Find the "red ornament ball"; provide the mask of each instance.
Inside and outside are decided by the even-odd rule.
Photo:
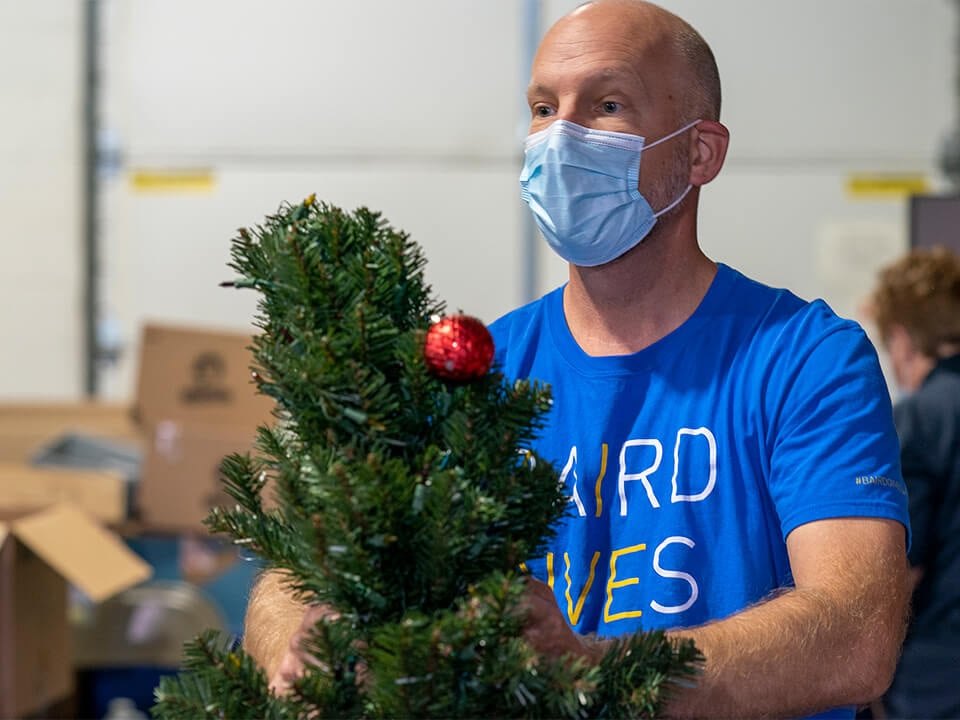
[[[434,376],[456,383],[464,383],[478,379],[486,374],[490,369],[493,361],[494,347],[492,336],[484,324],[476,318],[460,314],[445,317],[435,322],[428,331],[424,346],[424,355],[429,370]]]

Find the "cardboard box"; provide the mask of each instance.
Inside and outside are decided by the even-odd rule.
[[[208,532],[203,522],[212,507],[236,504],[226,492],[220,476],[220,465],[226,456],[235,452],[243,453],[251,451],[255,435],[255,427],[244,430],[235,427],[211,425],[195,425],[174,421],[161,421],[154,426],[145,456],[138,494],[139,521],[143,527],[164,532],[203,534]]]
[[[45,445],[61,436],[73,433],[96,437],[112,439],[135,445],[140,444],[140,429],[134,421],[130,404],[82,402],[4,403],[0,404],[0,461],[28,463],[35,453]]]
[[[186,327],[147,324],[143,332],[135,412],[145,442],[144,459],[136,500],[140,522],[145,529],[179,533],[208,534],[203,522],[212,507],[233,502],[225,493],[219,471],[222,460],[231,452],[251,452],[258,425],[272,423],[273,399],[258,393],[252,378],[252,335]]]
[[[129,404],[82,402],[0,403],[0,518],[32,512],[59,502],[69,503],[107,524],[118,527],[129,515],[131,485],[139,475],[138,457],[142,454],[140,431],[133,421]],[[120,464],[121,453],[125,462]]]
[[[113,526],[119,526],[128,518],[128,481],[121,474],[105,471],[31,467],[25,464],[0,462],[0,518],[19,515],[40,510],[54,504],[69,504],[101,522]]]
[[[271,419],[273,400],[257,393],[251,373],[252,354],[249,348],[253,336],[248,334],[152,324],[143,327],[135,415],[140,428],[155,426],[158,422],[172,420],[198,426],[238,427],[250,430]]]
[[[74,673],[67,599],[68,584],[74,585],[95,602],[100,602],[125,589],[148,579],[152,573],[151,568],[112,534],[81,511],[68,505],[57,505],[0,525],[0,717],[21,717],[40,713],[73,692]]]

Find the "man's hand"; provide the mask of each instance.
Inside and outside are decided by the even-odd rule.
[[[577,634],[570,628],[558,606],[553,592],[547,584],[529,577],[527,581],[528,586],[523,599],[523,607],[527,613],[524,637],[540,654],[550,657],[560,657],[564,655],[570,655],[583,658],[592,663],[599,662],[606,650],[604,643]]]
[[[247,607],[243,643],[244,649],[265,671],[270,681],[270,686],[279,692],[289,687],[290,682],[303,671],[305,656],[300,647],[307,634],[325,614],[324,608],[310,607],[296,600],[286,584],[289,579],[282,571],[269,571],[260,577],[253,589]]]
[[[303,674],[307,664],[323,667],[321,663],[302,647],[319,621],[326,619],[334,620],[338,617],[337,613],[327,606],[317,605],[306,609],[299,627],[294,631],[276,669],[270,678],[270,689],[277,694],[284,694],[289,691],[295,681]]]

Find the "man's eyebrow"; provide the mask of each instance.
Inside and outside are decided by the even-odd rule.
[[[636,74],[624,68],[606,67],[586,73],[578,79],[579,85],[583,87],[590,88],[607,84],[619,84],[625,82],[633,84],[640,84]],[[535,82],[528,85],[527,96],[529,97],[553,94],[555,91],[550,84]]]
[[[527,96],[529,97],[546,95],[552,92],[547,85],[540,83],[530,84],[527,89]]]

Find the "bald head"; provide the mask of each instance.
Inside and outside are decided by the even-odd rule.
[[[681,113],[690,119],[720,120],[721,88],[718,68],[712,51],[701,35],[683,19],[655,4],[641,0],[591,0],[581,5],[559,20],[551,30],[563,30],[567,24],[586,24],[603,27],[632,48],[639,64],[653,57],[662,62],[678,96],[683,99]]]

